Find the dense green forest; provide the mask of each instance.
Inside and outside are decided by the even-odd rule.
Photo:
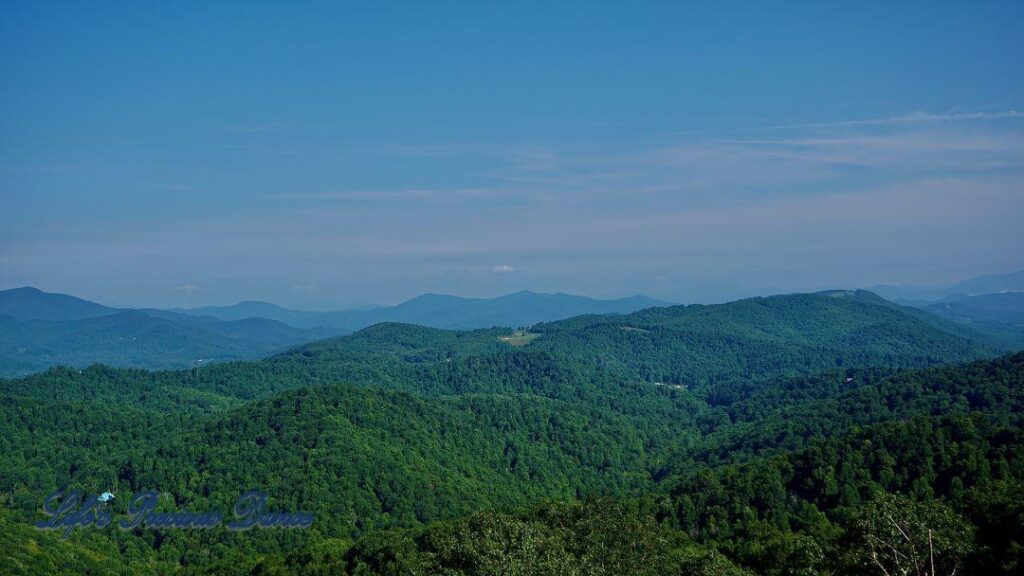
[[[349,336],[317,342],[262,361],[228,363],[180,371],[58,367],[23,379],[0,381],[0,572],[14,574],[705,574],[1018,574],[1024,560],[1024,506],[1020,490],[1024,477],[1024,353],[1005,355],[999,345],[960,326],[856,291],[747,299],[719,306],[660,307],[626,315],[584,316],[533,326],[528,336],[505,328],[459,332],[396,324],[378,324]],[[112,511],[125,514],[128,494],[157,489],[163,510],[229,510],[246,489],[262,489],[274,510],[306,510],[315,516],[309,530],[159,530],[75,529],[66,537],[33,529],[46,495],[61,488],[116,493]]]

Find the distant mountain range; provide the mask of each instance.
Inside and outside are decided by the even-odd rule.
[[[563,294],[539,294],[525,291],[493,299],[474,299],[428,294],[395,306],[359,311],[313,312],[290,310],[265,302],[243,302],[232,306],[174,310],[112,308],[68,295],[48,293],[29,287],[0,291],[0,376],[18,376],[56,365],[84,366],[98,362],[115,366],[159,369],[192,367],[206,363],[258,358],[304,343],[347,333],[381,322],[400,322],[440,328],[470,329],[497,326],[524,326],[586,314],[626,313],[667,303],[640,296],[616,300],[599,300]]]
[[[980,276],[949,285],[877,285],[868,289],[887,299],[910,305],[920,305],[957,295],[966,295],[970,296],[1006,292],[1024,292],[1024,270],[1015,272]]]
[[[925,306],[922,308],[937,315],[964,322],[989,322],[1009,324],[1019,324],[1024,323],[1024,292],[1002,292],[1001,293],[974,295],[955,295]]]
[[[892,301],[909,306],[914,306],[937,316],[959,323],[988,338],[991,343],[1010,349],[1024,349],[1024,270],[1015,272],[980,276],[945,286],[874,286],[872,291]]]
[[[495,298],[463,298],[449,295],[425,294],[397,305],[358,311],[312,312],[286,309],[267,302],[249,301],[230,306],[172,310],[181,313],[213,317],[223,320],[235,320],[252,317],[262,317],[276,320],[298,328],[329,327],[352,331],[382,322],[399,322],[446,329],[472,329],[496,326],[529,326],[538,322],[551,321],[587,314],[629,313],[646,308],[672,305],[667,302],[641,296],[609,300],[600,300],[560,293],[549,294],[522,291]]]
[[[122,311],[65,294],[49,293],[31,287],[24,287],[0,291],[0,315],[26,320],[64,321],[69,320],[80,320],[114,314]]]
[[[320,329],[299,329],[271,319],[257,318],[229,321],[152,309],[129,310],[112,308],[64,294],[53,294],[27,287],[0,292],[0,376],[14,376],[42,370],[54,365],[82,366],[97,363],[126,367],[165,368],[188,368],[206,363],[257,358],[300,344],[340,334],[340,330]]]
[[[1016,349],[1024,349],[1024,292],[1002,292],[971,296],[960,294],[923,306],[922,309],[941,317],[969,326],[974,330],[988,334]]]
[[[433,328],[465,330],[495,327],[525,327],[589,315],[630,314],[644,309],[668,307],[672,304],[643,296],[609,300],[600,300],[560,293],[546,294],[524,291],[488,299],[426,294],[397,305],[364,310],[317,312],[287,309],[268,302],[248,301],[229,306],[213,306],[189,309],[117,309],[64,294],[54,294],[29,287],[0,291],[0,376],[24,375],[55,365],[85,366],[96,362],[121,367],[160,369],[193,367],[215,362],[261,358],[301,344],[354,332],[379,323],[413,324]],[[1024,292],[1006,292],[1014,287],[1024,287],[1024,273],[975,278],[944,289],[952,293],[937,302],[916,302],[917,308],[900,306],[866,291],[839,291],[820,293],[838,298],[872,299],[872,304],[889,306],[944,333],[999,349],[1024,349]],[[998,289],[996,293],[969,296],[970,290]],[[753,317],[746,320],[752,330],[764,330]]]

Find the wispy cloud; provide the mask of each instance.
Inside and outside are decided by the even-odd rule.
[[[826,128],[845,128],[900,125],[926,123],[982,121],[1018,119],[1024,119],[1024,112],[1012,110],[989,112],[978,111],[974,112],[936,113],[917,112],[885,117],[842,120],[822,122],[776,125],[764,127],[762,129]]]
[[[934,173],[947,173],[958,170],[991,170],[1024,166],[1024,140],[1011,136],[989,133],[971,133],[960,131],[941,130],[925,132],[901,132],[881,134],[861,134],[736,141],[721,144],[717,152],[735,154],[755,163],[759,157],[774,161],[808,164],[856,166],[890,170],[930,170]]]
[[[827,284],[868,285],[882,281],[912,281],[936,274],[963,275],[1019,265],[1024,245],[1024,134],[1015,123],[1021,115],[1005,111],[991,116],[925,114],[932,119],[850,123],[766,133],[637,142],[593,142],[588,145],[496,146],[443,152],[467,156],[424,161],[423,181],[460,183],[451,187],[401,185],[417,179],[419,162],[397,179],[382,170],[376,188],[329,188],[261,193],[245,213],[206,213],[156,225],[125,220],[98,230],[94,223],[25,227],[7,252],[5,266],[25,278],[42,277],[56,269],[111,274],[128,266],[146,272],[161,292],[188,276],[194,283],[177,286],[180,293],[216,294],[214,275],[231,273],[246,285],[277,285],[284,294],[300,294],[299,285],[315,285],[326,295],[356,284],[367,287],[362,297],[381,301],[425,290],[450,291],[519,283],[525,287],[588,291],[587,286],[615,286],[641,293],[650,285],[750,280],[794,286]],[[383,160],[384,169],[403,160]]]

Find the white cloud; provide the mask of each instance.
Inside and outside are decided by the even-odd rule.
[[[492,273],[498,275],[502,274],[506,274],[514,272],[515,268],[513,266],[505,264],[497,265],[492,268]]]
[[[177,291],[183,292],[187,294],[191,294],[200,291],[200,286],[193,284],[184,284],[173,288]]]

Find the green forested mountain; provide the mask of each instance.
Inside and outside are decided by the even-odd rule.
[[[718,305],[696,305],[644,310],[621,318],[582,316],[564,321],[535,326],[533,330],[542,334],[535,344],[544,349],[563,352],[606,368],[619,369],[644,380],[700,387],[712,386],[732,378],[761,379],[769,377],[810,373],[837,368],[872,365],[910,367],[970,359],[989,353],[995,348],[978,342],[977,336],[950,322],[895,305],[868,292],[835,291],[819,293],[754,298]]]
[[[887,537],[882,520],[897,515],[915,535],[932,530],[941,565],[1011,575],[1021,564],[1022,409],[1024,405],[1024,354],[952,365],[998,352],[957,325],[860,293],[834,292],[746,300],[723,305],[650,309],[627,315],[584,316],[536,326],[530,332],[496,329],[457,332],[400,324],[382,324],[255,362],[232,362],[180,371],[54,368],[22,379],[0,381],[0,537],[6,543],[5,574],[52,573],[57,562],[69,573],[198,574],[851,574],[878,573],[869,551]],[[229,515],[232,502],[246,489],[261,488],[276,510],[309,510],[315,521],[310,531],[73,530],[66,541],[31,529],[46,494],[64,487],[116,493],[113,511],[124,514],[127,494],[158,489],[165,509],[218,510]],[[919,554],[920,541],[912,538],[903,554]]]
[[[900,563],[914,554],[927,559],[930,553],[945,572],[1016,574],[1022,565],[1024,502],[1020,497],[1024,472],[1024,431],[1021,426],[1024,403],[1024,354],[989,362],[880,377],[837,394],[822,394],[826,401],[793,404],[821,426],[818,430],[803,432],[802,448],[761,456],[744,446],[725,463],[711,452],[693,453],[673,473],[654,479],[646,497],[609,502],[597,500],[576,508],[532,508],[512,513],[486,512],[458,521],[363,537],[350,546],[312,543],[286,557],[273,556],[258,563],[252,572],[275,569],[286,575],[340,572],[383,574],[439,573],[490,574],[496,566],[517,566],[528,573],[573,573],[722,574],[884,574],[872,558],[872,547],[882,542],[899,547]],[[736,431],[761,426],[769,433],[791,425],[793,412],[779,408]],[[730,436],[734,426],[725,422],[703,443],[717,443]],[[848,426],[849,419],[878,423],[864,427]],[[899,522],[898,533],[888,533],[890,521]],[[590,549],[596,537],[601,543],[601,553]],[[882,568],[894,569],[884,558]]]

